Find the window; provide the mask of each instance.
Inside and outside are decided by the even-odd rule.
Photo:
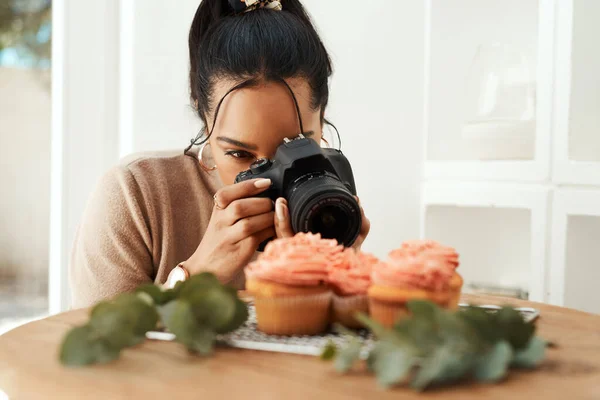
[[[48,311],[48,267],[51,113],[51,0],[1,0],[0,5],[0,188],[0,295],[0,334],[20,323],[46,315]]]

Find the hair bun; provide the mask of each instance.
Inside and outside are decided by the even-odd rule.
[[[239,0],[228,0],[231,7],[234,11],[237,14],[245,11],[247,6],[245,1]]]
[[[283,9],[282,8],[281,1],[277,0],[228,0],[230,5],[236,15],[237,14],[247,12],[262,8],[270,9],[279,11]]]

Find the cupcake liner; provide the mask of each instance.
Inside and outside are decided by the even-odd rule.
[[[461,285],[456,288],[451,289],[451,294],[447,304],[447,308],[452,310],[456,310],[459,308],[458,305],[460,301],[462,286],[463,285]]]
[[[346,327],[355,329],[363,327],[361,323],[355,319],[356,313],[361,312],[365,314],[369,314],[369,303],[367,295],[342,296],[338,296],[334,294],[332,300],[332,322],[340,323]]]
[[[313,335],[321,333],[325,331],[329,323],[329,316],[331,300],[331,291],[319,294],[264,298],[254,297],[254,303],[256,310],[257,322],[257,326],[259,330],[267,334],[291,336],[292,335]]]
[[[454,310],[458,309],[458,305],[460,300],[463,283],[462,277],[457,273],[455,273],[456,277],[453,278],[453,282],[451,283],[450,292],[451,292],[449,302],[448,300],[447,307],[450,309]]]
[[[369,298],[369,305],[370,315],[372,319],[389,328],[393,327],[395,323],[410,315],[405,302],[399,303],[384,302]]]

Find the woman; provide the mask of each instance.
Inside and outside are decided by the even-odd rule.
[[[270,186],[270,180],[254,180],[233,184],[236,176],[258,158],[271,157],[285,138],[292,138],[301,133],[321,143],[331,67],[329,56],[299,0],[204,0],[198,8],[189,33],[190,77],[191,99],[206,128],[185,152],[132,156],[104,176],[89,203],[77,234],[70,264],[70,280],[74,307],[85,307],[148,282],[172,284],[190,275],[208,271],[214,273],[222,282],[243,288],[243,269],[252,258],[259,244],[267,238],[292,236],[286,200],[278,199],[274,206],[270,199],[253,197]],[[354,247],[360,247],[369,231],[369,222],[363,215],[363,226]]]

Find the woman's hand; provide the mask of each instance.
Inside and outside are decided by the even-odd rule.
[[[203,272],[213,272],[221,282],[228,282],[235,277],[238,272],[247,265],[261,242],[275,236],[273,204],[271,199],[265,198],[253,197],[266,190],[271,184],[270,179],[258,179],[245,181],[222,188],[214,196],[215,203],[211,218],[203,238],[196,251],[183,265],[192,275]]]
[[[278,238],[285,237],[290,237],[294,235],[291,224],[291,221],[289,213],[289,208],[287,202],[284,198],[278,198],[275,204],[275,230]],[[360,202],[359,198],[355,196],[356,199],[359,204],[361,210],[362,222],[360,233],[356,240],[351,247],[359,251],[370,230],[370,221],[366,216]]]

